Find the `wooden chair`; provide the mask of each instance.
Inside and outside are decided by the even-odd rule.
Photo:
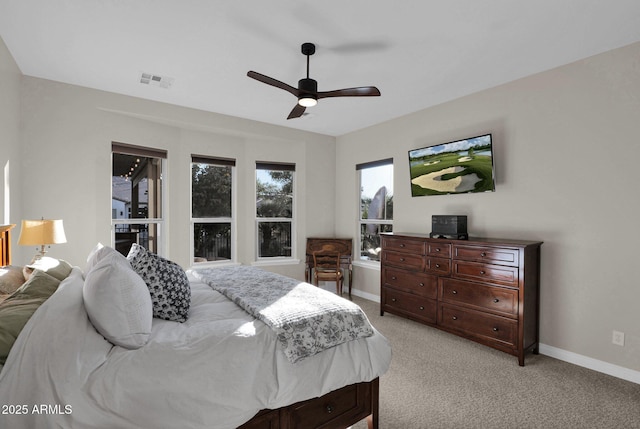
[[[320,281],[336,282],[336,286],[337,294],[341,296],[342,292],[344,276],[341,267],[341,253],[319,252],[313,252],[313,276],[315,285],[318,285]]]
[[[340,256],[340,266],[343,277],[343,285],[348,286],[349,299],[351,299],[351,287],[353,283],[352,254],[352,238],[337,238],[326,237],[322,238],[307,238],[305,269],[305,282],[314,283],[313,269],[314,265],[313,253],[323,254],[327,253],[332,254],[338,253]]]

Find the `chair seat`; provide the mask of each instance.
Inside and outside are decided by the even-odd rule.
[[[342,272],[333,270],[323,270],[317,269],[315,272],[315,277],[317,280],[326,281],[333,281],[342,279],[343,275]]]

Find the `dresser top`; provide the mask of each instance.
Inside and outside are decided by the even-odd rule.
[[[433,241],[449,242],[459,244],[477,244],[507,246],[515,246],[522,247],[539,246],[544,243],[541,241],[537,241],[513,239],[492,238],[482,237],[470,237],[466,240],[432,238],[428,235],[430,234],[405,232],[391,232],[387,233],[381,233],[381,236],[406,237],[408,238],[427,239]]]

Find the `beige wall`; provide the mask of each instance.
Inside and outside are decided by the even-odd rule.
[[[546,345],[638,371],[640,367],[640,286],[636,272],[639,240],[640,200],[637,189],[640,154],[640,43],[526,78],[337,138],[337,183],[355,184],[338,188],[336,226],[337,235],[353,234],[357,215],[356,163],[394,157],[394,230],[429,233],[431,214],[463,214],[469,216],[469,229],[472,235],[542,240],[541,311],[541,341]],[[486,133],[493,132],[495,149],[494,156],[497,185],[496,193],[411,198],[407,150]],[[357,289],[379,292],[379,276],[357,275]],[[626,335],[625,347],[612,345],[612,330],[623,331]]]
[[[191,154],[231,157],[237,160],[238,212],[238,261],[247,264],[255,260],[255,161],[285,161],[296,163],[297,207],[297,241],[298,255],[303,261],[306,236],[334,234],[334,195],[326,190],[335,188],[335,138],[214,114],[28,77],[22,77],[22,157],[25,174],[21,176],[20,189],[27,196],[22,203],[21,217],[30,218],[46,217],[64,219],[68,243],[54,246],[50,253],[79,265],[83,264],[87,254],[97,242],[110,243],[111,191],[111,141],[165,149],[169,152],[165,174],[167,257],[186,267],[190,266],[190,168]],[[303,263],[295,265],[277,265],[269,269],[303,279]],[[16,249],[16,254],[26,261],[32,249]]]
[[[21,73],[3,41],[0,37],[0,209],[0,224],[19,223],[20,192],[12,192],[8,184],[18,184],[20,180],[19,135],[20,113],[20,87]],[[13,229],[12,240],[14,246],[17,241],[19,229]]]

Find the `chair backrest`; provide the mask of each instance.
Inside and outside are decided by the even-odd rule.
[[[338,238],[307,238],[306,254],[307,260],[307,265],[310,266],[313,261],[313,253],[319,252],[320,253],[340,253],[343,266],[350,266],[351,262],[352,248],[352,239]]]
[[[341,254],[336,252],[317,251],[313,253],[313,259],[314,263],[313,266],[315,269],[330,270],[340,270]]]

